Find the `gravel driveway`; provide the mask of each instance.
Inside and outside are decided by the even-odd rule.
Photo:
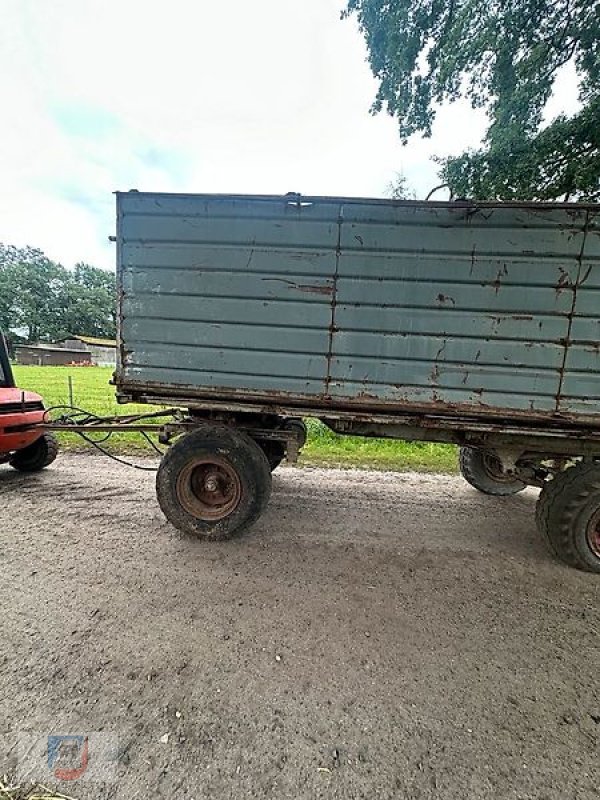
[[[73,797],[164,798],[443,798],[596,798],[600,779],[600,700],[599,577],[573,571],[550,558],[536,533],[533,519],[536,491],[498,500],[480,495],[457,477],[288,468],[276,472],[270,510],[248,535],[226,543],[204,544],[182,537],[163,520],[155,501],[152,474],[134,471],[94,456],[63,455],[45,474],[26,477],[0,467],[0,549],[2,634],[0,641],[0,772],[15,773],[18,732],[111,732],[119,737],[118,780],[113,785],[65,784],[60,789]]]

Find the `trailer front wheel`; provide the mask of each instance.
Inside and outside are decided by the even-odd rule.
[[[498,496],[506,496],[515,494],[523,490],[527,486],[524,482],[503,473],[501,465],[495,455],[489,451],[468,447],[460,447],[460,471],[465,480],[476,489],[486,494]]]
[[[539,497],[536,510],[536,520],[538,528],[552,553],[565,563],[576,568],[591,572],[600,573],[600,465],[593,462],[579,462],[558,474],[544,485]]]
[[[157,475],[156,486],[158,502],[167,519],[181,531],[208,540],[225,539],[253,524],[264,510],[270,497],[271,479],[269,464],[260,447],[247,435],[224,428],[207,426],[185,435],[173,444],[162,459]]]

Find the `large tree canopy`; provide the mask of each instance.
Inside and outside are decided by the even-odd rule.
[[[77,264],[73,270],[69,270],[47,258],[41,251],[30,247],[20,248],[0,244],[0,330],[18,332],[29,341],[56,341],[75,334],[111,338],[115,336],[116,291],[114,274],[82,263]]]
[[[385,109],[398,118],[401,136],[405,140],[415,132],[430,136],[437,105],[466,96],[474,107],[486,108],[491,122],[482,148],[441,162],[442,176],[456,195],[487,199],[600,199],[600,0],[349,0],[346,15],[355,13],[366,39],[371,67],[380,84],[373,111]],[[560,116],[546,124],[542,115],[559,72],[568,62],[574,63],[579,79],[580,111],[572,117]]]

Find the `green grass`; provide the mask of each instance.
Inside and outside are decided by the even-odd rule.
[[[449,445],[354,437],[336,435],[318,420],[308,420],[309,438],[300,461],[305,464],[371,468],[404,471],[408,470],[453,473],[457,471],[457,449]],[[152,406],[120,405],[115,402],[114,387],[109,384],[113,369],[101,367],[43,367],[14,365],[16,385],[37,392],[43,396],[47,407],[69,403],[69,376],[72,380],[73,404],[100,416],[127,414],[154,410]],[[111,437],[110,450],[120,453],[139,453],[141,449],[150,450],[138,434],[119,434]],[[64,434],[60,436],[65,447],[74,448],[91,448],[74,434]]]

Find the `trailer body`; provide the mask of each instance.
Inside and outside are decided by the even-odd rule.
[[[179,529],[204,539],[222,539],[254,523],[265,509],[271,490],[271,473],[285,457],[293,461],[303,444],[307,431],[300,417],[317,417],[338,433],[455,443],[460,446],[460,470],[470,485],[490,495],[512,495],[531,485],[542,488],[535,520],[551,551],[572,566],[600,573],[600,213],[597,206],[572,204],[432,203],[343,198],[142,194],[134,192],[117,195],[117,232],[119,349],[115,379],[118,400],[173,405],[187,409],[176,425],[165,426],[161,440],[171,444],[157,471],[157,498],[167,518]]]
[[[117,223],[120,343],[115,381],[122,399],[213,401],[315,410],[316,415],[343,409],[372,415],[425,414],[529,423],[574,424],[600,428],[600,209],[572,204],[429,203],[331,198],[151,194],[132,192],[117,194]]]

